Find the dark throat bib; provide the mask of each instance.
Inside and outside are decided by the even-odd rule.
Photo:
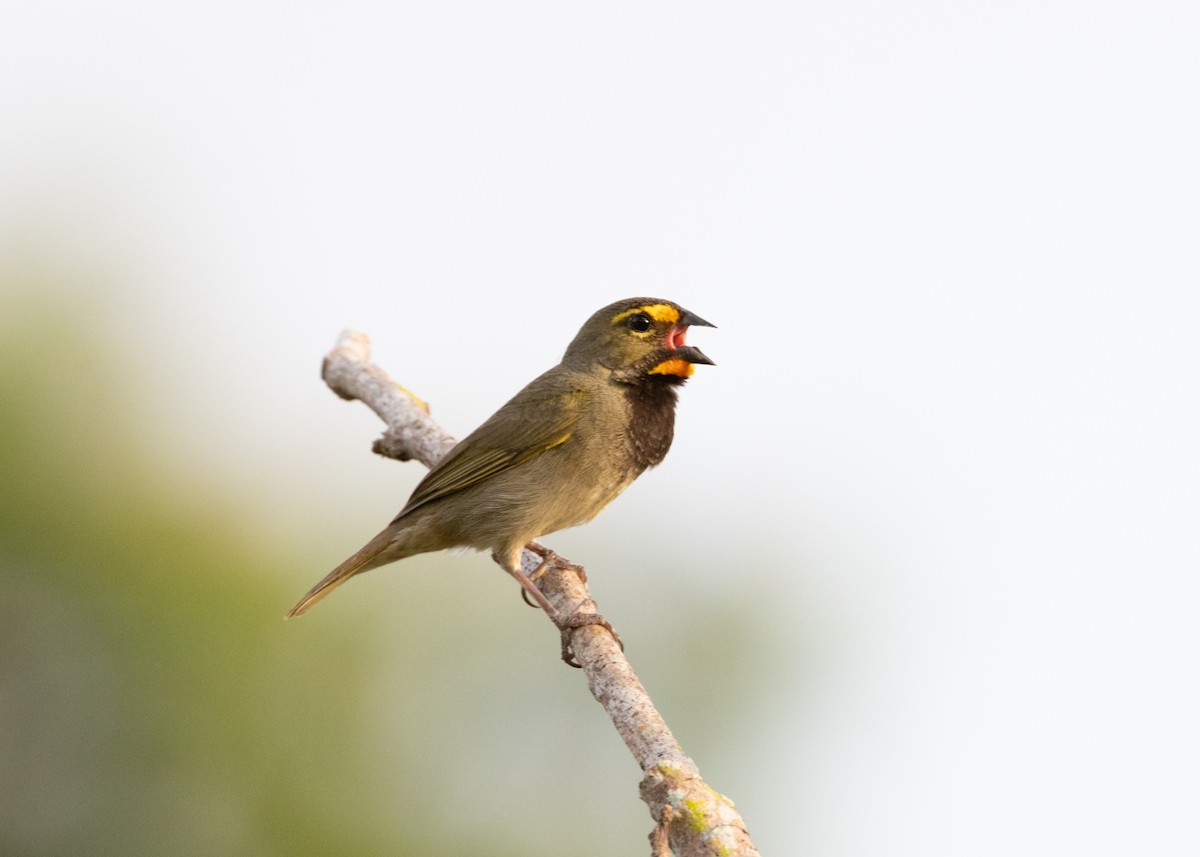
[[[625,394],[631,409],[628,437],[629,449],[638,471],[658,465],[665,458],[673,439],[675,408],[677,401],[677,388],[684,380],[668,375],[653,375],[644,377],[626,388]]]

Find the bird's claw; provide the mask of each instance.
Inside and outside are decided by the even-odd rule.
[[[581,668],[581,664],[576,659],[572,644],[573,634],[576,630],[587,625],[599,625],[609,632],[623,652],[624,644],[609,622],[600,613],[577,613],[556,621],[560,630],[561,638],[561,654],[563,662],[574,668]]]
[[[587,625],[599,625],[609,632],[623,652],[624,644],[609,622],[600,614],[576,612],[564,618],[550,609],[546,609],[552,620],[560,630],[562,660],[569,666],[576,668],[583,667],[576,659],[572,644],[574,631]],[[537,580],[554,569],[572,571],[577,574],[583,584],[587,582],[587,575],[583,566],[568,561],[552,550],[540,544],[531,542],[524,547],[541,558],[541,562],[533,572],[529,574],[527,579],[531,585],[535,585]],[[530,591],[523,587],[521,593],[523,600],[531,607],[541,606],[530,599]]]
[[[531,542],[524,547],[539,557],[543,560],[529,576],[529,580],[534,583],[541,577],[553,569],[571,570],[575,572],[583,583],[587,583],[587,575],[583,566],[570,562],[551,549],[539,544]],[[529,593],[522,589],[521,594],[526,604],[532,607],[540,606],[530,600]]]

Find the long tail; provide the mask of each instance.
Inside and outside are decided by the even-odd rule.
[[[397,551],[394,539],[394,532],[389,529],[379,534],[320,581],[286,614],[285,619],[303,614],[335,588],[353,576],[402,558],[408,554]]]

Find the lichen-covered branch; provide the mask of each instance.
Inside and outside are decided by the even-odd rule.
[[[581,626],[573,632],[572,648],[594,697],[601,703],[645,775],[639,790],[657,824],[650,837],[654,857],[756,857],[758,853],[734,804],[704,783],[694,762],[684,754],[612,635],[599,624]],[[400,460],[416,459],[431,467],[457,442],[433,420],[425,403],[390,378],[381,368],[370,362],[370,342],[364,334],[346,330],[324,360],[322,375],[329,387],[342,399],[362,401],[382,419],[387,429],[372,447],[377,453]],[[570,570],[555,570],[542,577],[537,584],[561,616],[597,612],[582,576]],[[527,550],[522,559],[527,574],[541,564],[541,558]]]

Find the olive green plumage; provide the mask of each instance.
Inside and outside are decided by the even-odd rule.
[[[529,384],[447,454],[417,486],[405,507],[384,530],[322,580],[287,615],[300,615],[338,585],[356,574],[420,553],[456,547],[489,550],[544,607],[549,606],[520,570],[520,553],[527,543],[548,533],[590,521],[645,469],[660,463],[672,441],[677,387],[691,374],[693,364],[713,362],[684,340],[688,326],[713,326],[668,300],[634,297],[605,307],[588,319],[568,347],[561,362]]]

